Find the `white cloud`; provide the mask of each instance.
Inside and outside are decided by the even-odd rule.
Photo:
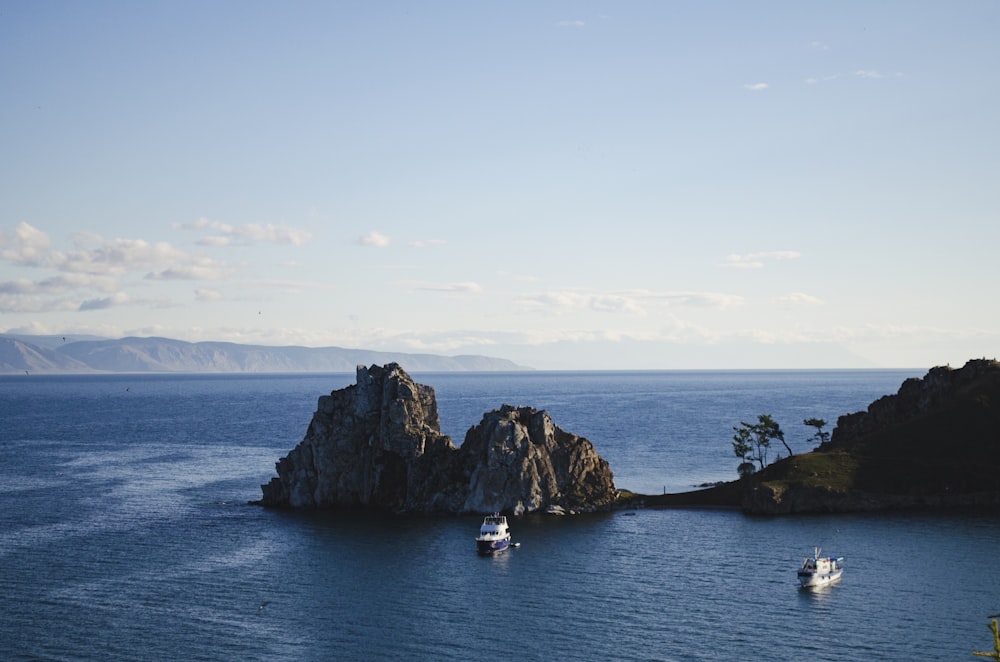
[[[797,305],[822,305],[824,302],[817,297],[807,294],[799,292],[793,292],[779,298],[779,302]]]
[[[577,29],[581,28],[585,26],[585,22],[581,20],[561,20],[563,21],[558,21],[555,25],[562,28],[572,28]]]
[[[862,78],[877,79],[885,77],[876,70],[858,70],[854,72],[854,75]]]
[[[51,242],[46,234],[22,220],[16,227],[12,237],[0,232],[0,259],[7,260],[19,265],[40,266],[49,254]]]
[[[165,242],[150,242],[140,239],[105,239],[101,237],[80,236],[75,249],[66,253],[54,252],[50,256],[48,265],[61,271],[81,273],[112,275],[121,275],[133,271],[186,262],[192,259],[189,255]],[[96,242],[97,246],[88,246],[92,242]]]
[[[173,229],[201,231],[209,231],[213,233],[204,237],[197,242],[201,245],[219,247],[235,245],[245,246],[261,242],[279,245],[301,245],[311,240],[311,233],[298,228],[269,224],[254,224],[234,225],[202,217],[192,223],[172,225]]]
[[[165,242],[150,242],[140,239],[106,239],[98,235],[79,233],[74,239],[74,247],[67,251],[53,250],[48,235],[27,223],[21,222],[12,236],[0,235],[0,258],[22,266],[51,269],[68,274],[84,274],[94,276],[121,276],[133,271],[140,271],[204,260],[177,249]],[[77,286],[92,285],[96,280],[87,283],[79,282]]]
[[[97,234],[81,232],[73,236],[73,246],[68,250],[55,250],[47,234],[22,221],[12,234],[0,234],[0,259],[12,262],[15,266],[56,272],[50,276],[34,279],[21,278],[0,282],[0,311],[11,313],[38,313],[73,310],[80,311],[100,310],[127,304],[147,303],[158,307],[174,305],[168,301],[152,299],[135,300],[125,290],[129,284],[135,285],[135,278],[144,274],[146,280],[218,280],[230,275],[234,271],[223,263],[178,249],[168,243],[124,238],[107,239]]]
[[[671,291],[656,292],[641,290],[602,293],[571,290],[560,290],[527,295],[517,298],[516,303],[527,310],[555,315],[586,311],[609,313],[625,313],[638,316],[645,316],[651,306],[685,306],[723,308],[740,305],[744,302],[739,296],[711,292]]]
[[[195,297],[197,301],[206,302],[213,302],[222,300],[224,296],[221,291],[215,289],[205,288],[199,288],[195,290]]]
[[[769,85],[764,82],[757,82],[759,83],[746,84],[742,87],[747,90],[755,92],[763,91],[768,89]]]
[[[373,231],[359,238],[357,242],[358,244],[363,246],[380,248],[388,246],[391,240],[390,237],[379,232]]]
[[[720,266],[728,268],[748,269],[751,268],[764,268],[766,261],[777,260],[798,259],[802,255],[796,251],[769,251],[744,254],[732,254],[726,257],[724,261]]]

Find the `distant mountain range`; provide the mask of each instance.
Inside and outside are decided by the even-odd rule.
[[[295,346],[278,347],[218,342],[188,342],[158,337],[110,339],[87,336],[36,336],[0,334],[0,373],[179,372],[189,373],[354,372],[358,365],[398,363],[408,371],[508,371],[531,370],[505,359],[476,355],[451,356],[386,352],[334,347],[314,348]]]

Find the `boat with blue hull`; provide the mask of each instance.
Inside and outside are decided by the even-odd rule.
[[[502,552],[510,546],[511,536],[506,517],[498,513],[485,516],[481,525],[479,534],[476,538],[477,552],[483,555],[490,555]]]

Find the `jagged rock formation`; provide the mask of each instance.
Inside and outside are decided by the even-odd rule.
[[[601,458],[588,440],[564,431],[554,424],[546,411],[532,408],[503,405],[501,409],[486,413],[479,425],[469,429],[461,449],[462,476],[469,475],[467,492],[461,512],[488,512],[496,504],[504,504],[503,510],[510,510],[517,514],[526,511],[559,508],[573,510],[583,510],[610,505],[617,495],[612,472],[607,462]]]
[[[517,514],[543,510],[592,510],[610,505],[617,496],[612,471],[587,440],[559,429],[544,411],[508,405],[484,415],[480,424],[469,429],[462,447],[456,449],[449,437],[441,434],[434,389],[415,383],[397,363],[383,366],[357,366],[357,384],[321,397],[304,439],[276,465],[278,476],[262,487],[263,497],[258,503],[266,506],[328,508],[340,506],[365,506],[401,512],[446,512],[461,513],[502,511]]]

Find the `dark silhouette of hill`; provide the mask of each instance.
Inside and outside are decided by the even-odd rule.
[[[785,458],[746,478],[695,492],[634,497],[651,506],[697,506],[738,507],[751,514],[839,512],[927,508],[979,508],[1000,509],[1000,362],[976,358],[961,368],[933,367],[925,377],[905,380],[897,393],[877,399],[864,411],[841,416],[829,441],[812,452]]]

